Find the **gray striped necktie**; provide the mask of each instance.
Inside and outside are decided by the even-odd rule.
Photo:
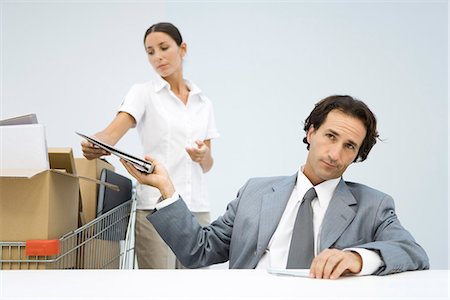
[[[314,244],[313,221],[313,214],[311,204],[311,202],[317,195],[315,190],[312,186],[306,193],[300,206],[299,207],[293,230],[287,265],[287,269],[309,269],[314,256]]]

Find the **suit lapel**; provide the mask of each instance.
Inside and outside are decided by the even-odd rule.
[[[266,249],[270,240],[278,225],[294,187],[297,179],[297,173],[284,179],[277,184],[273,186],[271,191],[262,197],[260,218],[259,223],[259,229],[257,247],[257,257],[260,258]]]
[[[355,216],[355,211],[349,206],[357,204],[356,200],[351,193],[343,179],[341,179],[330,202],[326,212],[321,226],[319,252],[329,247],[339,238]]]

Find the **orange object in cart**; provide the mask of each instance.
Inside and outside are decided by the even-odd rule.
[[[59,255],[60,253],[60,240],[27,240],[26,243],[25,248],[27,257],[28,256],[46,256]]]

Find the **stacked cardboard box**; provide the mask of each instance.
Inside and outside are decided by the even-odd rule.
[[[92,232],[88,228],[85,236],[87,239],[80,251],[79,262],[83,269],[93,269],[106,268],[119,269],[119,256],[120,254],[119,241],[104,240],[100,238],[93,238],[96,232]],[[95,220],[97,211],[97,205],[99,185],[93,182],[80,179],[80,188],[84,220],[84,224]],[[109,169],[114,171],[114,167],[103,159],[88,160],[84,158],[75,158],[75,163],[78,175],[84,177],[100,179],[100,173],[104,168]],[[97,227],[93,226],[92,230]]]
[[[19,172],[2,172],[0,179],[0,189],[1,193],[0,206],[0,242],[11,242],[31,240],[45,240],[58,239],[67,233],[77,229],[79,212],[79,179],[70,167],[63,169],[59,166],[55,169],[50,159],[50,169],[38,171],[34,170],[30,172],[23,171]],[[8,255],[4,252],[9,250],[2,246],[2,259],[15,256],[26,257],[22,253]],[[64,150],[69,161],[65,161],[67,165],[71,165],[70,159],[72,155],[71,148]],[[66,268],[74,267],[70,265]]]
[[[85,178],[91,178],[100,179],[100,174],[103,168],[109,169],[114,171],[114,166],[105,161],[101,159],[88,160],[84,158],[75,158],[76,171],[78,175],[84,177],[79,180],[80,185],[80,189],[82,205],[82,209],[84,218],[82,225],[95,219],[96,217],[97,204],[98,190],[98,184],[94,182],[82,179]]]
[[[54,268],[63,269],[84,268],[84,254],[89,255],[99,261],[103,260],[107,253],[118,253],[118,241],[110,241],[96,240],[84,248],[79,245],[85,245],[83,238],[78,233],[77,228],[90,221],[95,220],[98,188],[100,173],[103,168],[114,170],[113,166],[100,159],[89,161],[85,159],[74,159],[71,148],[46,148],[45,127],[41,124],[16,125],[0,126],[0,269],[37,269]],[[17,244],[32,240],[39,240],[43,241],[54,240],[59,241],[63,236],[60,253],[49,257],[39,256],[26,256],[26,247]],[[95,267],[97,264],[91,264],[86,267]],[[42,262],[43,259],[56,262]]]

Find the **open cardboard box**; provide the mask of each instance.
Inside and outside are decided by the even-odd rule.
[[[0,189],[1,193],[0,208],[0,241],[23,241],[31,239],[57,239],[78,227],[79,201],[79,179],[74,172],[73,154],[69,147],[56,150],[64,153],[65,159],[63,159],[65,166],[59,164],[52,159],[53,150],[49,150],[50,169],[45,170],[22,170],[18,172],[17,170],[3,171],[0,177]]]
[[[10,242],[32,240],[44,240],[59,239],[65,234],[78,228],[79,208],[79,180],[74,171],[73,155],[71,148],[58,149],[64,158],[59,161],[52,160],[53,150],[49,150],[49,157],[50,169],[34,170],[2,170],[0,178],[0,189],[1,193],[0,206],[0,242]],[[5,253],[6,249],[2,247],[2,260],[18,257],[21,261],[27,259],[24,253],[25,249],[13,249],[12,254]],[[26,268],[45,268],[45,264],[32,264],[32,266],[13,264],[6,267],[11,269]],[[73,264],[69,264],[63,268],[73,268]]]
[[[80,222],[79,218],[82,206],[80,199],[80,179],[91,182],[95,186],[100,182],[96,179],[77,175],[74,158],[71,148],[49,148],[48,157],[50,169],[17,170],[13,169],[3,170],[0,175],[0,189],[1,193],[0,204],[0,243],[33,240],[46,240],[59,239],[64,235],[77,229]],[[0,260],[15,259],[26,260],[25,249],[13,249],[12,254],[7,253],[8,249],[2,247]],[[27,265],[9,264],[7,269],[31,268]],[[68,259],[67,265],[62,268],[75,268],[76,259]],[[38,263],[34,268],[38,269],[45,268],[45,264]],[[75,251],[71,255],[76,256]]]

